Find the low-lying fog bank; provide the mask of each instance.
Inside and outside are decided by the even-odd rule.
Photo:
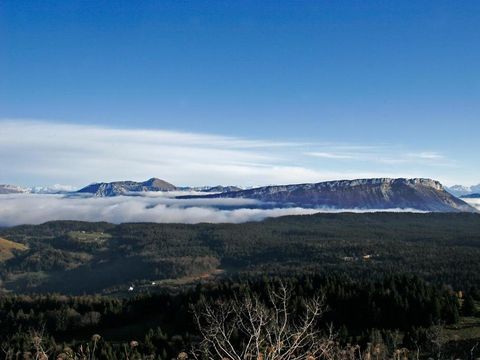
[[[462,198],[465,202],[479,210],[480,210],[480,199],[474,198]]]
[[[140,196],[122,196],[105,198],[76,196],[52,195],[18,194],[4,195],[0,196],[0,226],[12,226],[22,224],[37,224],[53,220],[107,221],[114,223],[131,222],[196,223],[204,222],[215,223],[239,223],[249,221],[258,221],[268,217],[309,214],[321,212],[372,212],[381,210],[335,209],[313,209],[296,207],[284,208],[248,199],[175,199],[172,193],[145,193]],[[380,211],[416,211],[411,209],[390,209]]]

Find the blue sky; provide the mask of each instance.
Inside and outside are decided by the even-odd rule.
[[[182,184],[233,182],[246,185],[293,181],[297,182],[369,176],[419,176],[436,178],[446,183],[479,184],[480,79],[480,1],[115,1],[31,1],[5,0],[0,3],[0,117],[4,131],[0,159],[10,167],[0,172],[0,181],[28,185],[62,182],[77,186],[91,181],[158,176]],[[127,165],[108,151],[122,145],[110,139],[114,131],[121,131],[128,153],[138,153],[138,159],[155,152],[192,166],[204,162],[209,171],[175,172],[176,162],[135,165],[136,157]],[[178,147],[158,148],[154,142],[143,153],[139,150],[136,130],[155,130],[154,138],[161,142],[167,130],[183,139],[186,133],[203,139],[201,143],[180,142],[186,154],[178,157]],[[95,144],[109,144],[107,149],[100,146],[96,165],[81,155],[92,147],[91,139],[76,143],[75,148],[61,140],[74,136],[78,126],[87,133],[102,133],[107,138],[99,138]],[[195,158],[187,152],[209,148],[208,158]],[[236,152],[215,160],[215,154],[229,149]],[[53,147],[65,162],[51,161]],[[33,140],[28,143],[18,140],[25,130]],[[241,148],[226,145],[229,141],[243,141]],[[118,163],[115,169],[105,166],[113,160]],[[69,174],[65,164],[73,165]],[[234,172],[227,177],[222,170]]]

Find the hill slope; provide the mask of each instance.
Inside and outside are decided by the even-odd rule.
[[[10,259],[15,256],[13,252],[16,250],[19,251],[23,251],[28,250],[26,246],[20,243],[14,242],[0,237],[0,262]]]
[[[90,293],[126,293],[133,283],[136,290],[154,291],[162,282],[182,282],[186,279],[197,279],[224,271],[225,275],[245,274],[273,274],[302,272],[333,273],[368,279],[387,273],[414,273],[426,280],[448,284],[460,288],[480,283],[480,214],[458,213],[372,213],[362,214],[342,213],[284,217],[243,224],[199,224],[195,225],[142,223],[116,225],[105,223],[91,223],[68,221],[51,222],[36,226],[29,225],[0,229],[0,236],[27,245],[29,249],[0,264],[3,282],[0,288],[17,292],[62,292],[75,294]]]
[[[132,192],[155,191],[173,191],[177,189],[177,187],[163,180],[155,178],[152,178],[144,182],[126,181],[121,181],[106,183],[97,183],[89,185],[77,191],[77,193],[89,193],[101,197],[123,195]]]
[[[428,179],[399,179],[380,178],[376,179],[367,179],[332,181],[309,184],[305,184],[278,186],[269,186],[233,192],[199,196],[194,196],[201,198],[250,198],[265,202],[274,202],[278,204],[306,207],[325,207],[341,209],[388,209],[397,208],[439,212],[475,212],[476,210],[465,202],[446,192],[439,182]]]

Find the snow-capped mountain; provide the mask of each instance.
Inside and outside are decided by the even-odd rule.
[[[92,194],[96,196],[103,197],[123,195],[133,192],[160,191],[173,191],[177,190],[177,187],[163,180],[155,178],[152,178],[144,182],[126,181],[121,181],[106,183],[97,183],[89,185],[77,191],[77,193],[83,193]]]
[[[298,206],[306,208],[368,209],[412,209],[426,211],[451,212],[475,212],[468,198],[462,199],[456,197],[449,192],[437,181],[429,179],[397,179],[383,178],[333,181],[306,184],[284,185],[273,185],[247,189],[243,190],[234,186],[179,187],[158,178],[152,178],[144,182],[126,181],[107,182],[91,184],[75,192],[70,192],[71,187],[62,186],[25,188],[12,185],[0,185],[0,194],[18,194],[23,193],[46,194],[60,194],[65,193],[90,195],[100,197],[108,197],[122,195],[131,195],[143,192],[171,192],[175,191],[196,192],[195,196],[191,194],[181,196],[171,195],[179,198],[246,198],[258,200],[267,203],[274,203],[278,206]],[[478,186],[468,187],[468,191],[476,191]],[[470,195],[475,199],[477,195]],[[460,192],[459,187],[454,188]]]
[[[390,209],[395,208],[442,212],[475,212],[475,209],[462,200],[457,198],[444,190],[443,186],[437,181],[429,179],[400,179],[379,178],[373,179],[345,180],[306,184],[275,186],[269,186],[233,192],[195,196],[186,196],[180,198],[250,198],[265,202],[272,202],[285,205],[317,208],[324,207],[343,209]]]
[[[14,185],[4,184],[0,184],[0,194],[11,194],[28,193],[32,190],[31,189],[18,186]]]
[[[163,192],[176,191],[214,193],[232,192],[242,190],[242,189],[236,186],[225,186],[219,185],[213,186],[191,187],[179,187],[160,179],[156,178],[152,178],[144,182],[126,181],[122,181],[103,183],[94,183],[78,190],[73,186],[56,184],[51,186],[45,186],[23,187],[14,185],[0,184],[0,194],[18,194],[22,193],[39,194],[89,194],[100,197],[107,197],[121,195],[128,195],[129,193],[162,191]]]
[[[458,197],[460,197],[476,193],[480,193],[480,184],[476,185],[469,186],[459,185],[455,185],[450,187],[446,187],[446,190],[452,194]]]
[[[71,192],[75,190],[75,188],[71,186],[65,185],[56,184],[51,186],[46,186],[24,187],[13,185],[4,184],[0,186],[0,194],[18,194],[22,193],[29,194],[27,193],[36,194],[65,194]]]
[[[36,194],[65,194],[73,192],[77,189],[76,188],[72,186],[68,185],[54,184],[56,185],[48,186],[36,186],[30,189],[30,192]]]
[[[215,186],[195,187],[179,187],[160,179],[156,178],[152,178],[144,182],[126,181],[121,181],[105,183],[97,183],[89,185],[77,191],[76,193],[91,194],[101,197],[108,197],[122,195],[127,195],[131,193],[146,192],[155,192],[160,191],[164,192],[177,191],[191,191],[211,193],[234,192],[242,189],[234,186],[223,186],[219,185]]]
[[[187,187],[181,188],[181,190],[190,191],[194,191],[210,193],[216,193],[233,192],[243,190],[242,188],[235,186],[231,186],[215,185],[217,186],[212,186],[192,187]]]

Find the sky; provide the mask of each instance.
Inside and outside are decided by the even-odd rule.
[[[27,186],[61,184],[79,187],[92,182],[159,177],[178,185],[232,184],[246,186],[368,177],[430,177],[447,184],[480,184],[479,152],[480,112],[480,1],[269,1],[56,1],[2,0],[0,8],[0,182]]]

